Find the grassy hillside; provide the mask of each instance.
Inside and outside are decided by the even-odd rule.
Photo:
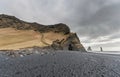
[[[13,28],[1,28],[0,31],[0,50],[10,49],[14,49],[14,50],[22,48],[30,47],[34,46],[38,46],[42,47],[52,44],[52,41],[57,40],[59,38],[60,40],[67,37],[68,36],[61,33],[61,34],[51,32],[47,33],[44,33],[36,32],[32,30],[17,30]]]

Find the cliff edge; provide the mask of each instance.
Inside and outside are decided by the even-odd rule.
[[[85,51],[85,49],[81,43],[76,33],[73,33],[71,32],[69,27],[65,24],[61,23],[53,25],[44,25],[36,23],[31,23],[23,21],[19,19],[14,16],[4,15],[6,14],[1,14],[0,17],[0,48],[1,50],[12,49],[12,50],[17,49],[27,48],[36,46],[38,47],[45,48],[49,48],[49,47],[55,50],[69,50],[73,51],[71,50],[80,51]]]

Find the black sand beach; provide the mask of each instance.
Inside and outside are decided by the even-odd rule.
[[[120,56],[116,55],[110,55],[98,53],[86,53],[73,51],[69,52],[68,51],[64,52],[63,51],[59,51],[57,52],[52,52],[45,54],[34,54],[22,57],[18,57],[12,58],[4,55],[0,55],[0,77],[120,77]]]

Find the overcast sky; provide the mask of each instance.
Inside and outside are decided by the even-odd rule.
[[[47,25],[48,24],[64,23],[66,24],[70,27],[72,31],[77,33],[80,38],[81,41],[86,48],[89,46],[91,46],[93,50],[99,50],[99,47],[103,46],[103,50],[112,50],[119,51],[120,49],[120,0],[0,0],[0,11],[1,15],[3,12],[4,14],[13,15],[25,21],[34,22],[38,22],[38,23]]]

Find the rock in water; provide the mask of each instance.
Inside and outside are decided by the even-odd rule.
[[[56,50],[67,50],[82,51],[86,51],[82,44],[81,44],[79,39],[76,33],[73,33],[71,32],[69,27],[65,24],[61,23],[53,25],[43,25],[36,23],[31,23],[23,21],[13,16],[12,16],[1,14],[0,17],[0,29],[7,28],[13,28],[17,30],[32,30],[36,32],[39,32],[41,34],[41,38],[40,39],[42,43],[46,44],[46,46],[41,46],[45,48],[50,47]],[[51,38],[53,37],[49,34],[50,37],[47,37],[49,35],[47,34],[46,35],[45,37],[45,32],[46,33],[50,33],[57,34],[55,37],[53,34],[54,38]],[[44,39],[46,36],[47,40],[46,42],[46,39]],[[59,38],[57,35],[59,35],[60,34]]]

